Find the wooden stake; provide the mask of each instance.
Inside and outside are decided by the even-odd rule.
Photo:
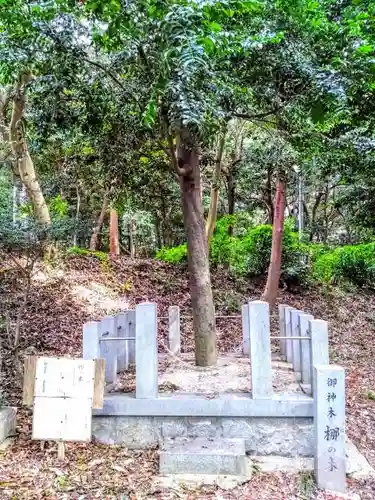
[[[58,459],[62,461],[66,460],[65,459],[65,442],[61,441],[59,441],[58,444]]]
[[[34,356],[28,356],[25,360],[24,372],[23,389],[23,404],[29,406],[33,405],[35,385],[36,366],[38,357]]]

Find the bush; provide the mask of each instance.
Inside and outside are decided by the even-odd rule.
[[[221,217],[217,222],[216,229],[211,242],[210,249],[210,259],[215,265],[224,264],[228,264],[232,260],[236,242],[236,238],[228,235],[229,226],[233,226],[234,232],[236,229],[236,216],[228,216]]]
[[[169,263],[178,263],[187,261],[187,244],[183,244],[176,247],[168,248],[164,247],[159,250],[156,254],[155,259],[163,261]]]
[[[108,262],[109,260],[108,254],[104,252],[98,251],[94,251],[82,248],[77,246],[72,246],[74,247],[70,247],[67,251],[67,255],[76,256],[83,256],[94,257],[98,259],[99,261],[104,262]]]
[[[235,275],[252,276],[262,276],[267,272],[270,260],[272,241],[272,225],[262,225],[252,228],[245,228],[245,224],[249,225],[249,219],[242,214],[234,216],[224,216],[217,221],[216,230],[211,242],[210,253],[210,261],[215,265],[226,265]],[[293,232],[292,227],[287,220],[284,231],[283,244],[282,277],[284,281],[292,280],[294,284],[307,281],[310,258],[309,245],[299,243],[297,233]],[[156,259],[171,263],[178,263],[187,260],[187,244],[172,248],[162,248],[156,255]],[[228,235],[228,226],[233,226],[233,236]]]
[[[323,254],[318,257],[314,265],[314,276],[319,281],[334,284],[351,284],[360,287],[375,288],[375,241],[374,243],[355,245],[348,245]]]

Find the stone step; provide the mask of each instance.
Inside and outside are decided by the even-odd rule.
[[[245,476],[247,471],[246,462],[245,445],[244,440],[238,439],[219,439],[211,440],[207,438],[177,438],[166,440],[161,444],[160,455],[160,474],[185,474],[230,475]]]

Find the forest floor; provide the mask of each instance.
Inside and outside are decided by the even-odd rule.
[[[168,305],[180,305],[183,314],[190,314],[190,301],[186,268],[146,260],[132,261],[121,258],[102,263],[93,257],[71,257],[53,269],[39,263],[34,275],[28,300],[20,320],[21,336],[18,363],[9,341],[24,294],[25,284],[19,271],[3,262],[0,271],[0,317],[8,317],[8,328],[0,324],[2,371],[1,388],[8,404],[18,407],[17,436],[13,445],[0,455],[0,499],[140,499],[195,499],[232,498],[265,500],[334,500],[341,497],[316,491],[311,474],[263,473],[255,472],[249,482],[231,491],[224,491],[217,487],[190,488],[168,491],[154,485],[158,464],[157,450],[131,451],[119,446],[103,446],[96,443],[68,445],[66,462],[57,461],[55,445],[47,443],[43,451],[39,443],[31,440],[31,412],[21,407],[21,368],[26,354],[81,356],[82,325],[88,320],[97,319],[143,301],[157,301],[159,316],[166,316]],[[375,468],[375,296],[358,291],[350,293],[334,289],[310,287],[306,289],[280,292],[278,303],[288,304],[329,322],[331,360],[346,367],[347,394],[347,435]],[[233,278],[224,269],[214,269],[212,275],[215,305],[217,314],[238,314],[244,301],[260,298],[264,282]],[[219,318],[217,325],[218,345],[221,352],[238,351],[242,336],[240,321]],[[375,478],[361,481],[348,480],[350,499],[373,500],[375,496]],[[187,319],[182,328],[182,348],[187,352],[193,350],[192,322]],[[159,320],[160,352],[165,344],[165,320]],[[271,330],[277,331],[277,313],[271,317]]]

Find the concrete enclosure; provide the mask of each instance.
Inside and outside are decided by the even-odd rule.
[[[159,393],[158,379],[157,308],[153,303],[138,304],[133,312],[129,311],[120,317],[106,317],[101,322],[84,325],[83,352],[85,359],[104,357],[106,361],[106,383],[115,383],[118,371],[127,370],[130,364],[135,362],[136,376],[136,394],[117,393],[105,395],[103,410],[94,410],[92,430],[94,438],[100,442],[110,444],[123,444],[130,448],[145,448],[159,445],[161,449],[160,471],[193,473],[200,464],[212,464],[212,471],[243,471],[243,450],[252,455],[277,455],[285,457],[314,457],[318,481],[340,491],[345,490],[345,431],[343,427],[333,427],[332,415],[337,422],[344,422],[344,370],[334,368],[341,375],[335,378],[329,364],[327,323],[286,305],[279,305],[279,331],[277,336],[270,335],[270,317],[268,303],[254,300],[243,306],[241,311],[243,342],[242,358],[247,359],[250,393],[217,391],[209,396],[198,393],[177,392]],[[169,352],[171,356],[179,356],[181,345],[180,312],[178,306],[171,306],[168,312]],[[294,374],[296,390],[278,393],[274,373],[279,367]],[[271,340],[277,340],[280,352],[277,365],[271,355]],[[327,406],[326,384],[334,384],[329,393],[339,404]],[[135,315],[135,327],[131,331],[128,318]],[[325,441],[330,444],[330,453],[321,451]],[[130,331],[135,332],[135,336],[130,337]],[[209,440],[203,445],[201,439]]]

